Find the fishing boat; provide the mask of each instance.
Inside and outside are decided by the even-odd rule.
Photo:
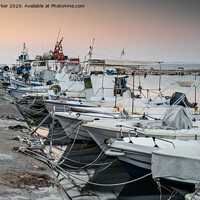
[[[8,87],[10,84],[10,76],[11,72],[10,70],[11,66],[3,64],[1,64],[0,67],[0,82],[3,86],[4,87]]]
[[[178,99],[175,94],[176,99],[170,99],[171,103],[182,105],[183,106],[176,106],[168,107],[164,106],[152,105],[147,107],[147,104],[143,104],[139,101],[135,101],[135,109],[143,110],[145,106],[144,114],[135,113],[131,115],[125,110],[131,107],[131,98],[124,98],[119,99],[118,106],[119,107],[115,108],[112,102],[100,101],[102,102],[93,102],[92,104],[86,101],[75,102],[75,101],[64,102],[66,106],[64,113],[61,108],[57,107],[57,112],[55,113],[55,117],[60,123],[64,129],[69,126],[73,127],[78,124],[82,125],[81,126],[78,134],[79,140],[83,135],[82,139],[86,138],[91,140],[91,137],[102,149],[106,150],[106,145],[104,142],[106,139],[125,136],[128,136],[128,134],[133,134],[154,135],[164,137],[169,137],[173,138],[177,136],[184,138],[195,137],[196,130],[198,134],[199,124],[195,130],[194,126],[189,132],[189,134],[187,134],[183,126],[180,131],[176,131],[177,127],[173,128],[170,130],[165,130],[166,126],[162,128],[165,119],[169,116],[174,115],[174,118],[179,117],[185,117],[189,122],[192,117],[194,119],[198,119],[199,115],[190,115],[186,109],[190,110],[191,108],[184,109],[183,104],[186,106],[191,104],[187,100],[184,94],[178,93]],[[129,106],[125,106],[127,101],[129,102]],[[65,134],[69,134],[68,130]],[[70,137],[74,137],[74,135],[70,135]],[[62,106],[61,101],[60,104]],[[166,111],[169,109],[167,113]]]
[[[79,141],[80,140],[88,140],[93,141],[93,140],[82,125],[85,121],[91,121],[96,120],[113,118],[112,114],[110,117],[108,114],[88,113],[82,113],[74,112],[70,113],[64,112],[55,112],[55,119],[57,119],[61,125],[66,135],[68,135],[71,139]]]
[[[43,102],[44,95],[38,95],[36,96],[24,96],[24,97],[20,99],[15,101],[14,104],[19,111],[24,117],[24,118],[29,120],[33,120],[34,124],[37,125],[48,115],[48,111],[47,111],[45,106]],[[47,124],[51,122],[51,119],[50,119],[46,122]]]
[[[45,60],[35,60],[37,61],[32,61],[30,64],[26,63],[25,63],[19,67],[18,67],[14,70],[12,70],[12,73],[10,79],[11,86],[13,86],[13,88],[21,87],[21,88],[42,86],[48,84],[53,83],[54,81],[55,76],[57,72],[64,64],[64,62],[63,61]]]
[[[97,105],[98,104],[104,106],[106,101],[110,105],[105,107],[123,107],[122,104],[124,104],[126,99],[131,99],[131,93],[133,93],[130,87],[127,86],[128,79],[134,79],[134,73],[131,72],[143,65],[149,65],[157,62],[146,62],[119,60],[115,60],[101,59],[103,60],[95,59],[89,59],[85,67],[85,73],[82,77],[84,85],[85,97],[87,103],[91,105],[93,104]],[[53,106],[57,107],[59,104],[59,109],[61,112],[61,107],[58,101],[53,100],[45,101],[46,106],[52,111]],[[82,98],[83,91],[78,95],[73,97]],[[68,97],[72,97],[72,94],[66,93]],[[130,100],[128,105],[123,106],[129,106],[131,109]],[[64,100],[62,103],[65,108],[68,105],[64,105]],[[65,92],[69,92],[68,88]],[[76,106],[75,103],[74,101],[74,106]],[[79,106],[79,103],[76,105]],[[63,107],[63,111],[65,110]],[[124,101],[124,103],[121,102]],[[145,100],[140,100],[143,101]]]
[[[124,119],[118,120],[120,119],[110,119],[99,121],[89,121],[83,125],[83,126],[90,136],[94,139],[97,144],[101,144],[101,148],[105,149],[105,145],[102,145],[103,142],[109,138],[126,137],[130,135],[157,136],[165,138],[179,138],[185,140],[199,138],[200,134],[200,128],[199,115],[191,115],[188,110],[184,107],[176,105],[173,105],[165,114],[157,115],[159,114],[149,115],[134,115],[133,118]],[[157,108],[158,110],[161,108]]]
[[[173,187],[184,190],[189,191],[193,190],[196,183],[200,180],[200,176],[194,176],[198,173],[199,175],[199,157],[197,156],[200,151],[200,145],[199,140],[194,139],[185,141],[177,139],[172,139],[153,137],[125,137],[120,139],[112,139],[106,142],[108,142],[109,149],[106,151],[106,155],[113,156],[117,156],[124,166],[127,171],[132,177],[136,177],[144,175],[152,172],[154,178],[161,178],[163,182]],[[196,171],[191,172],[190,168],[193,161],[194,161],[193,170]]]
[[[160,118],[160,115],[153,115],[145,117],[144,115],[131,115],[123,109],[120,113],[119,109],[106,107],[100,107],[95,105],[91,106],[83,103],[79,106],[74,107],[72,103],[70,106],[70,100],[65,112],[60,112],[59,110],[55,112],[55,119],[58,120],[66,134],[71,138],[76,138],[82,140],[86,139],[93,140],[103,149],[105,150],[105,145],[104,140],[110,138],[110,136],[114,136],[119,137],[121,132],[120,133],[116,131],[106,130],[101,127],[108,125],[111,127],[114,123],[114,125],[123,123],[127,126],[132,126],[133,122],[137,122],[138,119],[142,120],[143,117],[145,122],[148,118],[150,120],[154,120],[154,117]],[[98,139],[95,138],[94,134],[91,133],[88,127],[97,122],[99,126],[97,131],[98,137]],[[80,126],[79,131],[76,133],[71,132],[78,126]],[[123,134],[128,135],[124,131]],[[98,132],[101,131],[101,134]],[[126,129],[129,130],[131,129]]]
[[[84,90],[84,88],[83,84],[80,78],[81,74],[77,75],[76,72],[82,70],[81,67],[79,60],[75,59],[69,59],[69,62],[68,60],[60,66],[60,70],[55,73],[53,70],[54,77],[53,78],[47,77],[46,80],[47,85],[43,86],[32,86],[20,88],[12,89],[9,90],[9,94],[13,97],[17,99],[21,99],[24,94],[38,95],[38,94],[42,95],[42,94],[47,96],[51,99],[58,99],[58,95],[63,96],[60,98],[64,99],[66,96],[68,92],[72,92],[76,93],[77,92],[81,97],[80,93]],[[72,78],[72,77],[76,75],[78,79]]]
[[[55,46],[54,51],[49,51],[48,55],[46,52],[43,56],[36,56],[35,60],[30,60],[29,58],[28,51],[24,42],[23,46],[23,50],[21,54],[17,60],[18,64],[14,67],[12,68],[12,72],[10,77],[10,81],[11,85],[15,88],[20,87],[40,86],[45,85],[53,81],[56,73],[64,65],[66,57],[64,56],[61,42],[62,43],[63,37],[59,42],[58,39],[57,37],[57,41]]]

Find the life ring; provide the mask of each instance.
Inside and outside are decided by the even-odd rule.
[[[44,76],[44,71],[40,71],[40,76]]]
[[[3,70],[5,71],[9,71],[9,67],[8,66],[4,66]]]
[[[53,90],[54,94],[57,94],[61,92],[61,88],[60,85],[55,85],[50,88]]]
[[[12,69],[12,71],[17,71],[17,66],[13,66]]]
[[[53,88],[53,92],[55,95],[58,94],[58,89],[57,88]]]

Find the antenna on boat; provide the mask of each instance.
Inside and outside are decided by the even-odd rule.
[[[22,58],[22,65],[24,65],[25,59],[25,55],[26,51],[25,53],[26,46],[24,41],[23,47]]]
[[[90,49],[88,54],[86,55],[89,55],[88,61],[89,60],[92,58],[93,51],[95,38],[93,38],[92,46],[89,47],[89,49]],[[89,64],[90,61],[89,61],[87,66],[86,64],[86,72],[88,72]]]
[[[57,36],[56,44],[57,44],[60,33],[60,28]]]
[[[88,52],[89,58],[90,59],[92,57],[94,45],[95,38],[93,38],[92,46],[88,47],[90,48],[89,54]]]

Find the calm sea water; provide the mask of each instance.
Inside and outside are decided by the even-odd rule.
[[[97,167],[95,174],[91,174],[95,172],[92,169],[88,170],[88,174],[81,172],[80,171],[79,175],[76,174],[77,177],[83,180],[88,181],[95,183],[100,183],[105,185],[105,187],[93,185],[89,183],[85,183],[70,176],[69,175],[70,179],[66,179],[61,182],[64,188],[65,188],[72,199],[85,200],[112,200],[116,199],[121,200],[161,200],[159,199],[165,200],[169,199],[172,193],[168,190],[174,191],[170,188],[166,187],[168,189],[162,188],[160,192],[157,185],[154,180],[150,176],[141,180],[131,183],[118,186],[110,187],[105,184],[113,184],[122,183],[133,180],[128,174],[123,167],[119,161],[116,162],[104,170],[102,169],[106,166]],[[183,195],[177,193],[172,199],[176,200],[180,200],[185,199]]]
[[[190,75],[183,75],[185,76],[179,75],[162,75],[160,80],[160,76],[158,75],[147,75],[146,78],[143,76],[135,76],[135,82],[134,80],[136,90],[138,86],[141,85],[143,89],[142,92],[142,93],[145,97],[147,96],[147,92],[146,89],[148,89],[151,91],[148,96],[151,98],[155,97],[159,92],[159,83],[160,81],[160,85],[161,91],[168,87],[172,82],[179,81],[194,81],[196,77],[197,84],[196,89],[196,100],[199,104],[200,102],[200,85],[197,83],[200,83],[200,76]],[[191,89],[191,90],[187,87],[182,87],[176,84],[169,87],[163,94],[166,96],[173,96],[171,95],[175,92],[181,92],[185,93],[188,92],[187,97],[190,102],[195,102],[195,88]],[[132,85],[132,81],[130,78],[129,83],[131,84],[128,86]],[[136,91],[136,94],[140,92]]]

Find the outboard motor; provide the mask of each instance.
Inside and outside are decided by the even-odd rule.
[[[184,107],[187,107],[185,106],[192,108],[196,108],[194,107],[198,104],[196,103],[192,103],[188,102],[188,101],[185,94],[180,92],[177,92],[173,93],[173,94],[170,100],[170,106],[174,104],[175,102],[175,105],[180,105]]]

